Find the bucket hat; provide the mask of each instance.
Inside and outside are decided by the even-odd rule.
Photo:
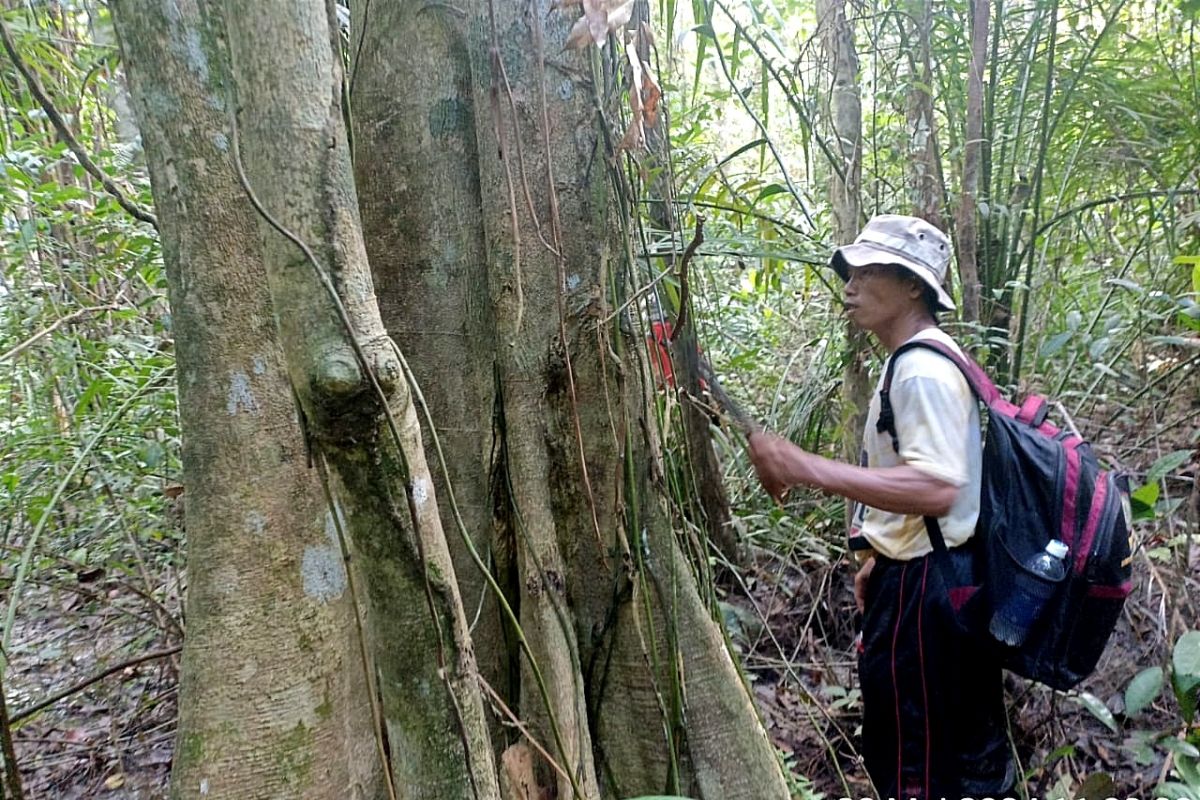
[[[914,274],[935,291],[939,309],[952,312],[956,305],[942,286],[950,261],[950,241],[947,235],[926,221],[916,217],[897,215],[878,215],[870,220],[853,243],[838,248],[831,258],[830,265],[844,281],[849,280],[850,269],[871,265],[896,265]]]

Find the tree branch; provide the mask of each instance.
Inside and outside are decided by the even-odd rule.
[[[0,363],[8,361],[60,327],[90,314],[108,311],[118,310],[121,306],[114,304],[108,304],[100,306],[81,308],[61,318],[46,328],[40,331],[8,351],[0,355]]]
[[[10,723],[15,724],[50,706],[71,695],[76,693],[109,676],[130,667],[149,661],[173,656],[181,651],[182,646],[178,645],[173,647],[148,653],[119,663],[53,694],[29,707],[13,714],[10,718]]]
[[[116,199],[119,205],[135,218],[151,225],[157,230],[157,219],[154,214],[144,209],[126,196],[122,191],[92,160],[86,151],[79,143],[50,99],[37,76],[31,71],[18,52],[7,25],[0,15],[0,39],[10,59],[21,74],[29,90],[50,120],[57,132],[85,170],[102,184],[105,190]]]

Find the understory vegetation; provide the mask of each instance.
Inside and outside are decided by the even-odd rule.
[[[1200,86],[1200,5],[1193,0],[986,0],[987,15],[965,0],[842,3],[793,0],[658,0],[647,8],[648,49],[632,58],[620,32],[588,52],[605,90],[621,95],[621,118],[598,114],[620,146],[616,159],[595,158],[629,208],[629,268],[641,289],[612,316],[647,345],[631,362],[656,359],[655,319],[689,323],[706,366],[694,395],[658,374],[655,403],[668,510],[683,550],[696,557],[704,597],[724,627],[797,797],[867,797],[871,793],[855,747],[862,705],[855,672],[856,616],[841,500],[797,491],[777,506],[761,491],[746,458],[744,435],[715,395],[726,394],[751,418],[813,451],[843,459],[859,425],[843,388],[860,363],[873,387],[883,354],[848,340],[837,278],[824,265],[846,226],[837,193],[853,192],[858,223],[877,213],[916,213],[949,230],[961,248],[951,286],[961,308],[942,322],[1012,397],[1036,390],[1058,402],[1054,417],[1087,437],[1106,463],[1131,475],[1136,539],[1134,590],[1100,667],[1077,691],[1058,692],[1007,676],[1011,734],[1029,797],[1165,796],[1200,800]],[[176,735],[187,538],[172,315],[146,168],[107,4],[98,0],[0,2],[6,53],[0,61],[0,340],[0,734],[9,796],[97,798],[164,797],[171,763],[188,741]],[[736,537],[731,547],[712,541],[684,409],[703,404]],[[853,69],[841,71],[826,28],[841,17],[853,52]],[[860,98],[857,144],[846,136],[846,93]],[[984,66],[975,104],[969,90],[974,44]],[[578,14],[539,2],[534,14]]]

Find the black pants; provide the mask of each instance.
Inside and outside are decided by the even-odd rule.
[[[867,591],[859,670],[864,702],[863,749],[867,769],[881,798],[931,800],[1005,796],[1015,781],[1008,747],[1001,670],[997,659],[959,631],[954,620],[943,570],[954,570],[953,585],[970,584],[970,555],[953,550],[943,558],[931,555],[903,562],[877,556]]]

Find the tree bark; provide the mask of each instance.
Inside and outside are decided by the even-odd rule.
[[[838,147],[841,171],[830,175],[830,194],[834,220],[834,241],[840,245],[852,242],[859,233],[861,222],[862,114],[858,82],[858,63],[853,30],[846,16],[845,0],[818,0],[817,9],[823,53],[830,73],[829,118]],[[847,362],[843,372],[842,397],[843,416],[841,422],[843,455],[852,461],[858,461],[863,429],[868,411],[871,390],[866,362],[870,352],[866,334],[851,323],[846,322]]]
[[[173,779],[174,797],[303,798],[379,798],[382,784],[354,618],[340,547],[314,472],[307,468],[305,448],[274,326],[256,220],[234,173],[226,92],[231,78],[221,39],[223,27],[218,16],[193,4],[168,5],[144,0],[120,0],[112,5],[148,161],[159,221],[175,335],[188,538],[187,635],[184,646]]]
[[[983,80],[988,40],[990,0],[971,0],[972,15],[971,34],[972,56],[968,74],[966,132],[963,153],[962,189],[956,224],[955,240],[963,302],[962,317],[965,322],[977,322],[980,318],[980,296],[981,286],[977,261],[978,240],[976,213],[982,161],[983,141]]]
[[[906,110],[909,138],[909,188],[912,213],[944,231],[946,227],[942,214],[942,203],[945,191],[937,142],[937,129],[931,92],[932,80],[931,55],[932,0],[911,0],[908,4],[914,25],[916,39],[915,48],[910,42],[910,52],[915,51],[915,57],[910,55],[910,80]]]
[[[358,0],[351,5],[350,76],[358,194],[365,240],[385,326],[409,360],[447,455],[448,477],[435,468],[434,482],[443,520],[455,520],[449,489],[476,550],[490,562],[502,584],[509,585],[512,574],[510,537],[492,535],[495,511],[507,493],[496,470],[493,420],[496,400],[493,349],[494,323],[487,286],[469,58],[461,19],[447,6]],[[516,649],[508,644],[497,601],[457,531],[446,532],[481,672],[492,687],[505,688]],[[428,460],[438,463],[432,440],[425,442]]]
[[[629,293],[628,252],[608,170],[616,163],[610,144],[620,134],[598,130],[591,55],[563,49],[576,12],[551,12],[549,1],[475,0],[470,31],[483,222],[494,313],[505,465],[512,494],[522,624],[546,676],[564,744],[555,753],[589,794],[600,785],[606,798],[672,791],[709,800],[787,797],[782,771],[667,520],[649,475],[657,455],[637,340],[613,312]],[[522,713],[546,743],[554,741],[527,667],[520,676]],[[572,788],[558,775],[557,796],[570,797]],[[600,101],[612,120],[614,97]]]
[[[467,627],[423,449],[422,437],[398,352],[382,326],[362,238],[343,115],[341,61],[335,51],[337,31],[332,7],[318,1],[262,0],[251,5],[226,3],[227,15],[240,17],[228,32],[238,98],[244,123],[241,133],[248,178],[265,209],[259,224],[268,276],[291,381],[305,415],[315,449],[332,464],[340,510],[355,546],[369,602],[369,627],[395,784],[408,798],[494,798],[499,793]],[[261,31],[270,31],[281,47],[262,47]]]

